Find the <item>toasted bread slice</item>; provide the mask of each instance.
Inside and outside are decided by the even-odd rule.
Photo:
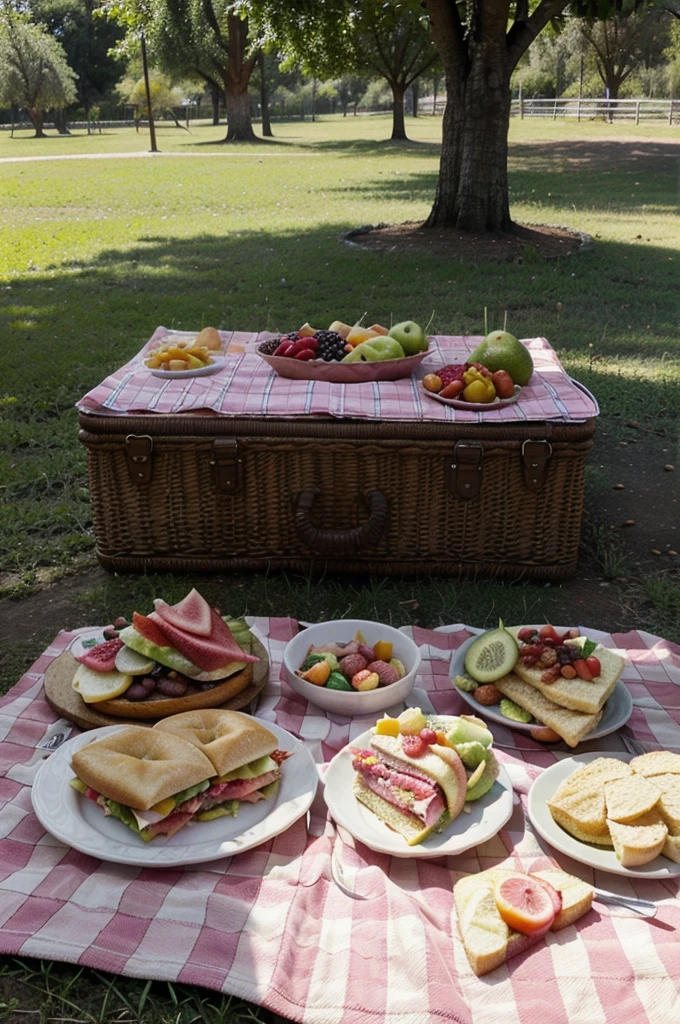
[[[620,823],[629,823],[651,810],[658,803],[660,795],[659,788],[651,783],[643,776],[634,776],[610,780],[604,782],[604,789],[607,812],[607,818]]]
[[[657,788],[660,794],[656,809],[659,811],[667,827],[670,836],[680,836],[680,775],[669,774],[653,776],[648,781],[652,786]]]
[[[592,887],[579,878],[570,875],[557,868],[531,872],[533,876],[541,879],[549,884],[560,893],[562,900],[562,907],[551,927],[550,931],[557,931],[572,924],[590,909],[594,895]]]
[[[647,777],[665,774],[673,774],[680,775],[680,755],[664,750],[657,750],[641,755],[631,760],[630,766],[633,771]]]
[[[598,645],[593,653],[599,659],[601,666],[601,674],[588,683],[580,678],[566,679],[561,677],[552,683],[545,683],[541,681],[543,670],[523,665],[519,659],[513,670],[514,674],[540,691],[550,700],[565,708],[590,714],[595,714],[600,711],[604,703],[611,694],[624,667],[624,660],[612,650]],[[516,638],[521,627],[511,627],[508,631]],[[569,641],[576,644],[580,641]]]
[[[540,938],[526,936],[510,929],[500,916],[493,894],[493,883],[502,876],[516,873],[498,868],[493,868],[462,878],[454,885],[454,896],[459,932],[470,966],[477,976],[484,975],[538,942]],[[574,922],[589,910],[592,902],[593,890],[580,880],[558,869],[535,873],[537,878],[542,878],[562,894],[563,908],[551,926],[551,930],[556,930]]]
[[[616,856],[623,867],[634,867],[643,865],[655,859],[662,851],[668,835],[668,830],[659,813],[653,809],[629,824],[622,824],[608,819],[607,823],[612,839]]]
[[[536,687],[522,680],[513,672],[494,683],[500,692],[533,715],[539,722],[551,728],[571,747],[575,747],[596,727],[602,716],[602,711],[592,714],[567,709],[557,704]]]

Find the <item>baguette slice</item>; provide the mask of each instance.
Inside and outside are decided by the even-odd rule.
[[[555,703],[571,710],[594,714],[600,711],[604,703],[611,694],[624,667],[624,660],[612,650],[598,645],[594,652],[601,665],[601,674],[589,682],[576,678],[571,680],[560,677],[553,683],[548,684],[541,681],[542,670],[524,665],[518,660],[513,670],[515,674],[538,690]],[[511,627],[508,631],[516,638],[521,627]]]
[[[532,714],[538,721],[554,730],[570,747],[574,747],[594,729],[601,719],[603,712],[599,711],[593,714],[569,710],[557,704],[533,685],[524,681],[515,674],[511,673],[494,683],[498,690],[504,695]]]
[[[662,849],[662,855],[676,863],[680,863],[680,836],[676,836],[668,835]]]
[[[659,813],[653,810],[637,818],[632,824],[621,824],[608,819],[607,823],[612,839],[616,855],[623,867],[634,867],[643,865],[653,860],[662,852],[668,836],[668,830]]]
[[[629,823],[650,811],[658,803],[660,796],[659,788],[651,783],[643,776],[632,775],[632,777],[610,780],[604,783],[604,791],[608,818],[623,824]]]
[[[630,765],[633,771],[647,777],[665,774],[673,774],[680,775],[680,755],[663,750],[649,752],[632,759]]]
[[[540,941],[540,937],[529,937],[510,929],[500,916],[493,894],[494,881],[504,876],[517,873],[498,868],[491,869],[461,878],[454,886],[454,896],[459,932],[470,966],[477,976],[482,976]],[[556,930],[574,922],[589,910],[592,902],[593,890],[581,881],[558,869],[536,873],[536,877],[541,878],[562,894],[563,908],[551,926],[551,930]]]

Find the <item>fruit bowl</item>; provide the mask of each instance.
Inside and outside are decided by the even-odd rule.
[[[328,362],[321,360],[302,361],[283,356],[274,356],[262,351],[262,344],[255,351],[278,375],[288,379],[309,380],[348,384],[381,381],[393,381],[410,377],[425,357],[430,354],[429,350],[400,359],[384,360],[356,363]]]
[[[286,646],[283,657],[283,677],[297,693],[324,710],[351,717],[365,715],[372,715],[403,702],[413,689],[421,660],[419,648],[410,638],[395,628],[372,621],[347,619],[323,622],[308,627],[296,635]],[[295,674],[307,655],[310,645],[318,646],[334,642],[342,643],[351,641],[358,630],[362,633],[367,644],[371,646],[380,640],[391,642],[393,646],[393,656],[401,661],[407,673],[395,682],[366,692],[333,690],[305,680]]]

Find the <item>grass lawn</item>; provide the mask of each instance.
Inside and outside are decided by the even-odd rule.
[[[0,325],[3,358],[0,385],[0,484],[3,496],[0,567],[5,595],[19,599],[57,572],[93,563],[85,452],[77,441],[76,399],[138,350],[159,323],[186,330],[210,324],[226,329],[292,329],[306,320],[323,327],[336,318],[352,322],[368,309],[370,320],[428,320],[434,309],[433,333],[482,333],[484,306],[495,324],[508,312],[510,330],[521,336],[545,335],[559,352],[568,370],[596,393],[603,411],[600,435],[615,444],[630,438],[632,419],[670,446],[676,445],[680,400],[678,158],[677,128],[542,121],[512,122],[510,176],[513,216],[519,221],[565,225],[593,234],[597,243],[589,253],[546,263],[528,251],[522,264],[480,264],[361,251],[339,244],[340,234],[363,224],[424,219],[432,204],[437,173],[440,120],[426,116],[408,123],[411,144],[388,143],[389,118],[377,116],[275,124],[274,141],[231,148],[218,145],[226,129],[193,123],[191,134],[161,124],[157,130],[162,156],[147,159],[148,135],[128,129],[35,140],[28,133],[0,134],[3,185],[0,195]],[[560,587],[442,580],[326,580],[279,573],[204,580],[200,588],[234,614],[286,614],[315,619],[354,614],[395,622],[488,624],[501,614],[508,620],[563,619]],[[242,1011],[227,1002],[119,978],[114,989],[93,971],[8,963],[1,974],[0,1020],[41,1003],[55,1016],[84,1020],[236,1020]],[[148,608],[154,595],[177,601],[189,580],[156,576],[113,577],[80,595],[83,625]],[[647,627],[680,641],[680,589],[673,574],[632,574],[631,590],[618,583],[622,602],[648,609]],[[593,578],[622,575],[617,553],[591,506],[583,570]],[[62,624],[57,621],[41,634],[5,645],[0,692],[10,686]],[[600,471],[597,460],[591,460],[589,488]],[[46,155],[73,159],[33,160]]]

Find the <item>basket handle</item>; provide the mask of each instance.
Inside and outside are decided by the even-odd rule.
[[[366,522],[359,526],[345,530],[326,529],[317,527],[311,522],[311,512],[317,496],[322,492],[317,488],[310,488],[303,491],[298,495],[295,511],[295,529],[298,539],[309,548],[318,553],[338,557],[359,553],[367,548],[373,548],[378,544],[386,529],[389,517],[389,506],[386,497],[378,490],[367,492],[365,498],[369,511],[369,517]]]

